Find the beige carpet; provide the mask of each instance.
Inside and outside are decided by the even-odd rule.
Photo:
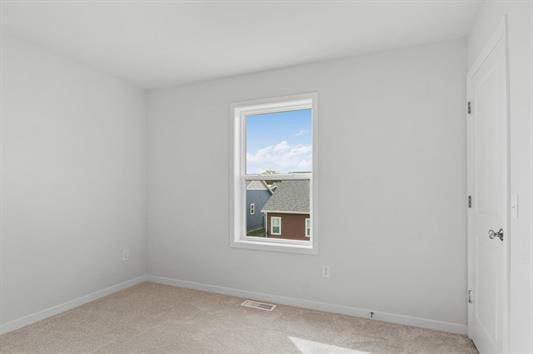
[[[369,320],[284,306],[278,306],[272,313],[239,306],[243,299],[149,283],[143,283],[75,309],[7,334],[0,336],[0,352],[5,353],[215,353],[346,353],[358,354],[371,353],[477,353],[470,340],[464,336]]]

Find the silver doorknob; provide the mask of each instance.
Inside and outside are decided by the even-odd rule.
[[[489,239],[499,238],[502,242],[504,237],[504,232],[502,228],[501,228],[496,232],[493,230],[492,229],[488,231]]]

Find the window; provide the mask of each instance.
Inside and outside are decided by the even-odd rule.
[[[271,220],[271,234],[274,235],[281,235],[281,217],[272,217]]]
[[[231,243],[232,247],[237,247],[303,253],[316,253],[317,238],[313,231],[312,223],[316,223],[314,196],[317,190],[316,178],[312,177],[317,172],[316,153],[317,146],[316,137],[317,118],[316,111],[316,94],[305,94],[286,97],[253,101],[234,105],[232,109],[232,118],[233,132],[232,136],[231,201],[232,220]]]

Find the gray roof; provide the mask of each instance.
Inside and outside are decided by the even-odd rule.
[[[264,206],[262,211],[277,212],[300,212],[309,213],[310,209],[310,185],[309,180],[283,180],[275,183],[277,187],[273,192],[273,194]]]
[[[270,193],[271,191],[266,182],[259,180],[255,180],[253,181],[249,181],[247,185],[247,190],[268,190]]]

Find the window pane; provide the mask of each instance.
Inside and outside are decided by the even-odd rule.
[[[247,236],[254,237],[262,237],[279,239],[302,240],[310,240],[310,185],[311,181],[309,179],[287,180],[277,180],[273,179],[264,181],[258,180],[247,181],[246,186],[246,203],[247,207],[246,220],[246,224]],[[255,205],[255,214],[252,215],[249,211],[251,203]]]
[[[285,174],[303,172],[308,173],[312,171],[312,109],[301,109],[289,111],[250,115],[246,115],[246,174]]]

